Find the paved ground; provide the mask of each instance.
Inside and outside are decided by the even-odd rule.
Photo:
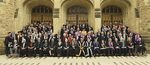
[[[24,57],[26,58],[7,58],[6,56],[2,55],[0,55],[0,65],[150,65],[150,55],[146,56],[139,56],[141,57],[133,56],[135,57],[131,56],[123,57],[124,56],[115,57],[117,56],[105,57],[106,56],[98,57],[90,57],[92,58],[88,57],[89,58],[81,57],[68,57],[70,58],[64,57],[45,57],[39,58],[41,57],[30,58]]]

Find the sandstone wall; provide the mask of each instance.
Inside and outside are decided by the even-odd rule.
[[[14,30],[15,23],[14,25],[14,13],[16,8],[15,7],[15,0],[4,0],[4,2],[0,2],[0,55],[2,53],[1,50],[5,48],[3,48],[4,44],[3,46],[4,37],[8,34],[6,33]]]
[[[140,29],[141,33],[150,33],[150,2],[148,2],[144,0],[140,0],[139,2],[139,6],[141,19],[140,26],[141,28]]]
[[[139,24],[140,32],[143,38],[146,45],[147,49],[149,52],[150,54],[150,1],[146,0],[138,0],[138,5],[139,3],[138,7],[140,12],[140,23]]]

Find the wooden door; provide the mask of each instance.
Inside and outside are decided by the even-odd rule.
[[[52,13],[52,9],[50,7],[44,6],[38,6],[32,9],[32,19],[31,19],[33,24],[33,22],[38,22],[51,23],[52,25],[53,20]]]
[[[105,7],[102,11],[102,24],[105,25],[122,25],[123,23],[123,17],[121,8],[120,8],[116,6],[109,6]]]
[[[67,14],[67,24],[87,24],[88,22],[88,12],[86,8],[79,6],[73,6],[69,8],[68,7]]]

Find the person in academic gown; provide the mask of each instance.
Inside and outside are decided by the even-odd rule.
[[[80,50],[77,56],[85,56],[85,49],[86,45],[85,47],[86,40],[85,42],[84,38],[80,38],[80,41],[78,41],[79,46]],[[82,55],[82,53],[83,53],[83,54]]]
[[[93,49],[93,43],[91,39],[92,38],[87,38],[87,42],[86,40],[85,44],[87,48],[86,47],[87,52],[86,50],[87,53],[86,56],[93,56],[93,52],[92,47]]]

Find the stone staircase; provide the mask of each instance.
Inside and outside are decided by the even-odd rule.
[[[144,41],[145,42],[148,53],[150,53],[150,33],[143,33],[141,34]]]

